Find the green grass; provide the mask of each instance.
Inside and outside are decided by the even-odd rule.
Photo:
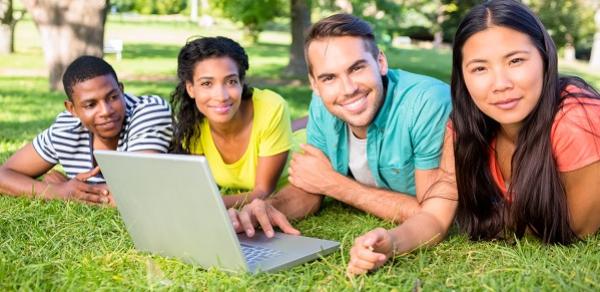
[[[295,224],[306,235],[342,241],[341,250],[327,257],[276,274],[246,275],[230,275],[214,269],[208,271],[176,260],[137,252],[116,210],[71,202],[51,201],[0,196],[0,290],[296,290],[409,290],[419,285],[426,290],[600,290],[600,235],[570,246],[545,246],[535,239],[474,243],[453,231],[447,240],[435,247],[400,256],[376,272],[350,280],[343,276],[349,250],[355,237],[380,225],[389,229],[393,225],[333,201],[327,201],[317,215]],[[49,125],[62,108],[63,94],[47,92],[44,60],[34,26],[29,21],[18,24],[17,54],[0,58],[0,163]],[[109,56],[128,92],[135,94],[157,94],[168,97],[174,85],[175,59],[181,44],[191,35],[236,34],[239,30],[227,25],[208,32],[188,24],[151,23],[145,24],[109,20],[106,36],[117,35],[125,40],[125,51],[121,63]],[[268,32],[259,44],[247,48],[252,63],[248,77],[252,84],[277,91],[288,100],[294,117],[305,115],[311,92],[304,81],[280,79],[280,72],[286,64],[288,39],[279,32]],[[386,52],[392,66],[449,80],[450,56],[448,51],[388,48]],[[600,87],[600,76],[578,63],[564,66],[563,72],[582,76]],[[142,25],[153,34],[140,30]]]

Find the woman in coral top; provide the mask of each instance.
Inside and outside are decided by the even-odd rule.
[[[251,87],[246,84],[245,74],[249,67],[247,53],[237,42],[225,37],[202,37],[189,42],[179,51],[177,73],[179,83],[172,95],[172,102],[175,113],[173,152],[186,153],[205,156],[217,184],[223,188],[248,191],[240,194],[224,196],[224,202],[227,208],[241,206],[255,198],[264,198],[273,192],[281,176],[292,142],[291,122],[287,102],[275,92]]]
[[[450,117],[454,133],[455,165],[459,200],[457,219],[461,229],[467,232],[472,239],[487,239],[515,235],[520,238],[527,232],[538,236],[542,241],[550,243],[568,243],[596,232],[600,226],[600,103],[598,92],[580,78],[559,76],[557,68],[557,56],[554,43],[537,17],[523,4],[511,0],[487,1],[472,9],[459,26],[456,34],[453,55],[452,90],[454,111]]]
[[[532,233],[546,243],[569,243],[597,232],[600,227],[600,95],[584,81],[575,77],[562,77],[558,75],[556,50],[553,42],[540,21],[526,6],[514,0],[493,0],[474,7],[459,25],[454,41],[452,79],[451,87],[453,107],[446,133],[438,180],[429,191],[428,195],[452,199],[458,190],[458,206],[456,214],[459,227],[474,240],[521,237],[526,233]],[[379,267],[406,244],[419,238],[418,234],[402,237],[390,230],[378,228],[356,239],[350,253],[349,272],[355,275]]]

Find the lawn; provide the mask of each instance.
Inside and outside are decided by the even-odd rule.
[[[116,209],[90,206],[72,202],[48,201],[0,196],[0,290],[290,290],[391,290],[404,291],[420,287],[426,290],[600,290],[600,235],[570,246],[546,246],[531,238],[521,240],[475,243],[453,230],[447,240],[435,247],[400,256],[376,272],[353,279],[345,278],[344,271],[353,238],[380,225],[389,229],[392,225],[334,201],[327,201],[317,215],[295,223],[305,235],[337,240],[342,243],[341,250],[327,257],[276,274],[244,275],[230,275],[214,269],[206,270],[172,259],[136,252]],[[0,164],[48,125],[62,108],[63,94],[48,92],[44,63],[37,33],[31,21],[18,24],[17,55],[0,56]],[[216,29],[204,30],[190,24],[138,23],[108,19],[106,38],[122,38],[125,42],[123,61],[117,62],[113,56],[108,56],[125,85],[126,91],[135,94],[157,94],[168,97],[174,85],[176,57],[179,48],[189,36],[224,34],[240,39],[239,30],[224,22]],[[293,117],[305,115],[310,93],[305,81],[281,79],[280,71],[286,64],[288,38],[283,32],[266,32],[258,44],[248,47],[251,62],[250,81],[253,85],[270,88],[282,94],[291,105]],[[386,52],[392,66],[449,80],[450,74],[450,55],[448,51],[386,48]],[[581,75],[600,88],[600,75],[590,71],[581,63],[562,65],[562,72]]]

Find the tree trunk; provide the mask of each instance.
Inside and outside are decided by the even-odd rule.
[[[0,54],[10,54],[14,52],[14,24],[12,0],[0,0]]]
[[[304,55],[304,34],[311,24],[310,15],[310,7],[308,4],[308,0],[291,0],[291,27],[292,43],[290,47],[290,52],[289,63],[284,71],[284,75],[290,77],[305,77],[307,74],[307,68]]]
[[[594,36],[593,44],[592,48],[590,61],[589,63],[590,67],[600,69],[600,7],[596,12],[595,16],[596,28],[596,32]]]
[[[104,27],[109,6],[109,0],[88,1],[84,0],[22,0],[27,10],[31,15],[40,33],[46,62],[49,69],[49,82],[50,90],[57,90],[61,88],[61,79],[65,69],[73,60],[82,55],[91,55],[103,57]]]

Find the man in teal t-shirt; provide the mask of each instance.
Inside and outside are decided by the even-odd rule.
[[[299,234],[286,220],[304,217],[318,210],[324,196],[338,200],[381,218],[402,224],[392,230],[376,229],[357,239],[352,249],[348,272],[354,274],[362,273],[380,266],[393,254],[408,252],[424,244],[438,242],[450,227],[456,207],[456,194],[430,193],[431,188],[440,182],[446,169],[440,171],[440,159],[447,121],[451,108],[450,90],[447,85],[436,79],[399,70],[390,70],[385,55],[376,45],[372,30],[367,22],[348,14],[336,14],[313,24],[304,44],[313,96],[310,106],[307,130],[308,144],[302,146],[302,152],[294,155],[289,168],[289,184],[268,200],[256,200],[239,211],[229,210],[234,226],[238,232],[245,231],[249,237],[254,234],[254,225],[258,223],[269,237],[273,236],[273,225],[280,227],[285,233]],[[453,152],[445,144],[444,154]]]

